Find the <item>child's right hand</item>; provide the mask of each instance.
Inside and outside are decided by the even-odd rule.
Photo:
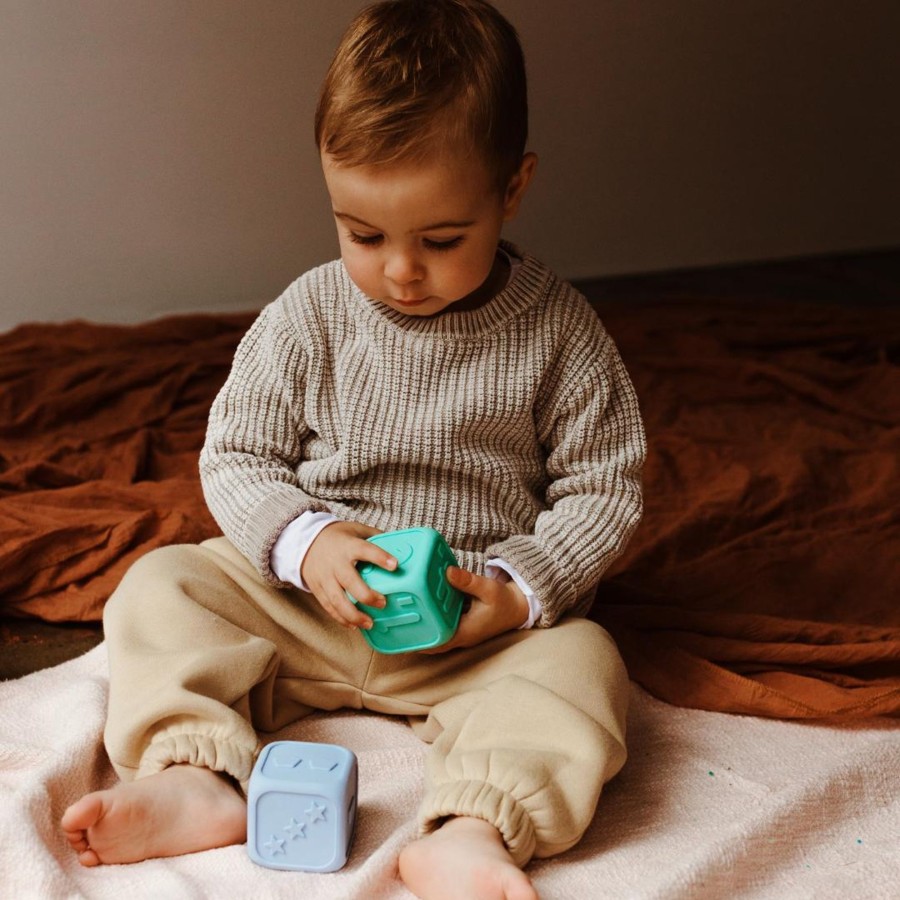
[[[347,598],[345,590],[360,602],[380,609],[386,605],[386,598],[373,590],[363,581],[356,567],[358,561],[370,562],[388,570],[396,569],[397,561],[384,550],[366,539],[381,532],[377,529],[355,522],[340,521],[326,526],[315,539],[307,551],[301,569],[301,577],[323,609],[338,623],[347,627],[372,628],[372,620]]]

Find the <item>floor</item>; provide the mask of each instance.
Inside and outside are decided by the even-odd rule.
[[[15,678],[43,668],[54,666],[85,653],[102,641],[102,630],[100,623],[52,624],[31,620],[1,618],[0,623],[0,680]]]
[[[900,248],[846,255],[812,257],[757,264],[727,266],[598,279],[577,284],[586,295],[603,303],[636,302],[647,299],[719,296],[725,298],[783,295],[787,298],[801,298],[846,304],[850,296],[860,307],[900,303]],[[30,672],[58,664],[87,652],[102,640],[101,625],[85,623],[56,625],[31,620],[11,619],[0,615],[0,680],[20,677]]]

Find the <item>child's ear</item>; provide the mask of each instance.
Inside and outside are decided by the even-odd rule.
[[[517,213],[523,197],[534,175],[537,166],[538,158],[534,152],[529,152],[524,155],[520,166],[511,179],[505,193],[503,206],[504,212],[504,221],[510,221]]]

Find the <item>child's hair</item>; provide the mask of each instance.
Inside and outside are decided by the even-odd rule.
[[[365,8],[351,23],[338,46],[322,87],[315,119],[315,139],[320,150],[328,153],[338,164],[351,166],[417,161],[440,151],[478,153],[502,193],[522,162],[527,136],[527,96],[524,58],[516,32],[509,22],[485,0],[386,0]]]

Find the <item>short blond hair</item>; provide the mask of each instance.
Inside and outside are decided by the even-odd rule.
[[[417,161],[440,151],[479,153],[500,190],[504,191],[524,156],[528,127],[527,89],[524,59],[519,39],[512,25],[486,0],[386,0],[367,7],[351,23],[338,46],[322,86],[315,119],[316,145],[338,164],[352,166]]]

